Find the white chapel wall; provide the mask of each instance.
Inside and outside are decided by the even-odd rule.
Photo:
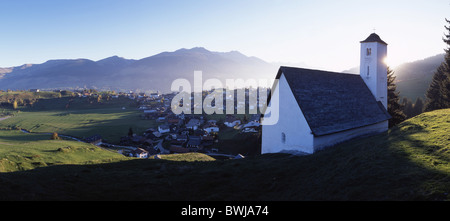
[[[262,145],[261,152],[262,154],[269,153],[274,153],[286,151],[299,151],[309,153],[313,153],[314,150],[313,143],[314,138],[303,114],[300,109],[283,73],[279,80],[278,84],[273,93],[272,99],[280,99],[279,102],[280,107],[279,110],[279,120],[277,124],[273,125],[264,125],[262,131]]]

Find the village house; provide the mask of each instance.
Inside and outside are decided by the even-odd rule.
[[[188,138],[188,135],[184,134],[176,134],[176,136],[175,140],[179,141],[180,142],[187,142]]]
[[[214,143],[216,139],[215,136],[207,135],[205,135],[201,137],[202,143],[201,141],[202,147],[207,147],[213,145],[213,143]]]
[[[260,126],[260,123],[258,122],[253,121],[249,121],[249,122],[245,124],[242,126],[243,128],[252,127],[256,127]]]
[[[84,139],[84,141],[91,144],[95,145],[99,146],[98,145],[102,144],[102,137],[100,135],[96,134],[96,135],[91,136]]]
[[[190,133],[190,129],[186,128],[178,128],[177,133],[181,135],[189,135]]]
[[[271,113],[264,115],[262,130],[262,142],[261,153],[292,152],[300,152],[311,154],[319,150],[356,137],[388,131],[388,120],[390,116],[387,111],[387,67],[384,61],[387,54],[387,45],[377,34],[373,33],[361,43],[360,58],[360,71],[359,75],[290,67],[280,67],[276,76],[277,80],[272,87],[272,93],[268,100],[269,107],[273,103],[278,103],[279,107],[277,111],[278,120],[276,124],[264,125],[264,119],[277,114]]]
[[[158,117],[156,120],[156,122],[165,122],[166,120],[166,118],[164,117]]]
[[[258,131],[257,127],[246,127],[242,129],[242,132],[245,133],[257,133]]]
[[[219,127],[217,125],[213,124],[207,124],[203,126],[203,130],[207,132],[208,133],[219,132]]]
[[[148,151],[145,150],[141,148],[137,148],[131,151],[129,156],[131,157],[144,158],[148,158]]]
[[[228,115],[227,114],[226,119],[224,123],[227,127],[233,127],[241,124],[241,121],[232,115]]]
[[[207,124],[216,125],[217,125],[217,120],[209,120],[208,119]]]
[[[148,146],[152,146],[156,143],[153,139],[145,137],[142,142],[142,144]]]
[[[186,145],[189,148],[199,148],[201,145],[201,140],[202,142],[201,136],[189,136],[189,139]]]
[[[253,122],[260,123],[261,115],[259,114],[253,114],[250,119],[249,122]]]
[[[152,93],[148,96],[151,98],[152,98],[156,99],[160,97],[161,96],[157,93]]]
[[[200,125],[201,125],[201,121],[199,119],[193,118],[191,119],[190,119],[188,123],[185,126],[186,128],[194,130],[197,130]]]
[[[167,123],[175,125],[180,125],[181,123],[181,119],[177,118],[168,118],[167,121]]]
[[[163,124],[158,126],[158,130],[161,134],[170,132],[170,126],[167,124]]]
[[[148,96],[144,93],[139,93],[138,96],[138,98],[145,98]]]

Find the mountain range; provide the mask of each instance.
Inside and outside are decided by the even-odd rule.
[[[436,70],[439,66],[444,60],[445,54],[443,53],[417,61],[405,63],[394,68],[396,79],[397,90],[400,91],[400,96],[408,98],[414,102],[415,99],[420,98],[425,99],[425,95],[428,88],[432,80],[434,74]]]
[[[25,90],[33,88],[46,89],[60,89],[93,88],[104,90],[115,90],[119,91],[128,90],[151,91],[170,92],[171,83],[176,79],[182,78],[193,82],[194,71],[202,71],[204,80],[214,78],[218,79],[225,84],[225,79],[237,79],[262,78],[273,79],[276,73],[276,67],[258,58],[246,56],[237,51],[225,52],[212,52],[200,47],[189,49],[182,49],[172,52],[165,52],[138,60],[127,59],[115,56],[96,61],[85,59],[59,60],[51,60],[41,64],[31,64],[10,68],[0,68],[0,89]]]
[[[201,47],[188,49],[181,49],[171,52],[163,52],[152,56],[137,60],[130,59],[114,56],[97,61],[86,59],[72,59],[50,60],[41,64],[26,64],[21,66],[8,68],[0,68],[0,89],[24,90],[33,89],[49,90],[54,89],[69,89],[92,88],[101,90],[132,91],[158,91],[162,93],[170,92],[171,83],[176,79],[187,79],[193,84],[194,71],[202,71],[203,80],[214,78],[225,84],[225,79],[274,79],[280,64],[270,63],[258,58],[247,56],[237,51],[225,52],[213,52]],[[396,79],[397,88],[401,96],[414,100],[418,97],[424,97],[435,70],[444,59],[444,54],[439,54],[422,60],[406,63],[394,68]],[[358,66],[342,72],[358,74],[359,70]]]

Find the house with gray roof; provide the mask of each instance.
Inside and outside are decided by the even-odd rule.
[[[262,120],[262,142],[261,153],[292,152],[301,152],[311,154],[319,150],[356,137],[388,131],[388,121],[390,117],[387,111],[387,66],[383,61],[386,56],[387,45],[377,34],[373,33],[365,40],[361,42],[360,74],[351,74],[291,67],[280,67],[268,101],[269,106],[277,104],[278,108],[271,109],[271,113],[264,113]],[[278,116],[276,123],[265,124],[264,121],[269,117]]]
[[[196,129],[201,125],[201,121],[199,119],[193,118],[189,120],[189,121],[185,126],[186,128],[194,130],[198,130]]]

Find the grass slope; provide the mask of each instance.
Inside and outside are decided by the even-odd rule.
[[[50,135],[26,134],[17,130],[0,130],[0,172],[10,172],[34,169],[38,167],[43,167],[53,165],[82,164],[92,164],[116,162],[120,160],[126,160],[127,158],[119,154],[101,149],[93,145],[75,141],[67,140],[50,140]]]
[[[58,166],[39,168],[33,170],[0,174],[0,199],[55,200],[246,200],[405,200],[448,200],[450,189],[450,134],[450,110],[446,109],[422,114],[399,125],[388,132],[371,137],[356,139],[308,156],[294,156],[282,154],[270,154],[238,160],[214,161],[195,161],[195,156],[189,156],[190,161],[183,161],[184,155],[174,155],[175,159],[180,156],[182,162],[173,159],[159,160],[129,160],[106,164]]]

